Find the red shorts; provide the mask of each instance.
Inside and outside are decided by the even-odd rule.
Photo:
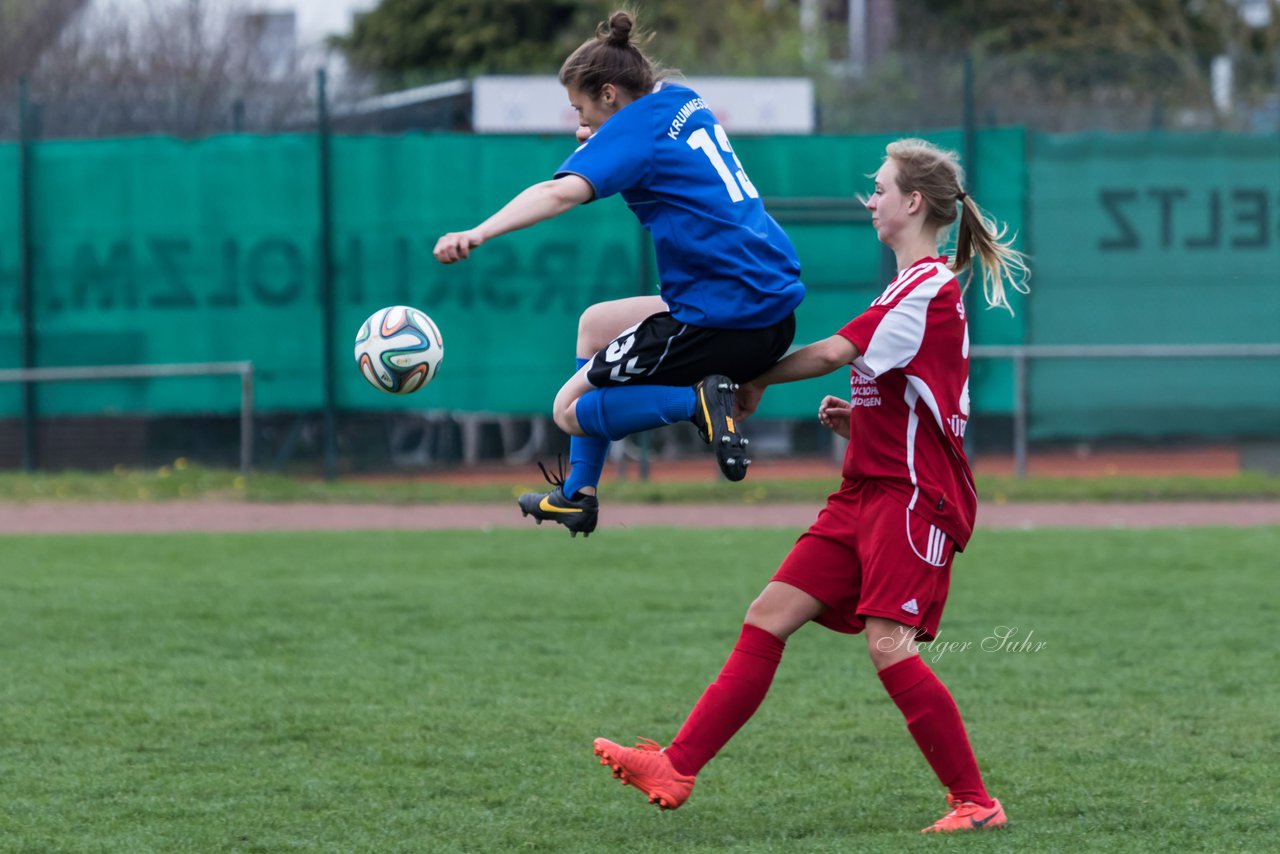
[[[829,606],[815,621],[833,630],[855,634],[864,630],[866,616],[884,617],[915,628],[920,642],[935,638],[949,588],[955,545],[942,531],[911,512],[901,502],[872,481],[845,481],[838,492],[832,494],[814,524],[799,539],[772,579],[796,587]]]

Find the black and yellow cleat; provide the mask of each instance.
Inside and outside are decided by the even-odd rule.
[[[545,520],[551,520],[565,526],[573,537],[582,532],[586,537],[595,530],[598,517],[598,501],[595,496],[583,495],[576,499],[565,498],[561,486],[557,486],[548,493],[526,493],[517,500],[523,516],[533,516],[539,525]]]
[[[538,464],[548,482],[554,487],[551,491],[543,493],[530,492],[519,496],[518,503],[523,516],[533,516],[539,525],[546,519],[565,526],[574,538],[580,532],[586,537],[596,529],[599,507],[597,498],[593,495],[580,494],[575,498],[567,498],[563,493],[564,475],[563,462],[561,458],[558,475],[551,475],[542,463]]]
[[[724,375],[710,375],[695,385],[696,402],[693,421],[704,441],[714,446],[718,464],[722,473],[729,481],[742,481],[752,461],[744,454],[749,442],[738,430],[733,417],[734,405],[734,392],[739,387]]]

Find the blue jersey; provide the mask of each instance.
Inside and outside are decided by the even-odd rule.
[[[557,169],[556,178],[573,173],[590,182],[598,199],[619,193],[654,239],[662,297],[677,320],[704,327],[749,329],[770,326],[786,318],[802,300],[804,292],[797,255],[787,235],[768,214],[710,109],[695,92],[684,86],[661,82],[656,89],[616,112]]]

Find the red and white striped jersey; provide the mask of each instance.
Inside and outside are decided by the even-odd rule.
[[[962,442],[969,414],[969,340],[961,289],[945,258],[924,258],[901,272],[867,310],[838,331],[861,352],[851,365],[851,438],[843,465],[844,478],[873,479],[916,513],[943,531],[963,550],[972,532],[978,500]]]

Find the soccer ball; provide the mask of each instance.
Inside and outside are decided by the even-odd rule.
[[[408,394],[423,388],[435,377],[443,355],[443,341],[436,324],[423,312],[408,306],[390,306],[376,311],[361,325],[355,340],[354,354],[357,365],[367,381],[379,390],[393,394]]]

